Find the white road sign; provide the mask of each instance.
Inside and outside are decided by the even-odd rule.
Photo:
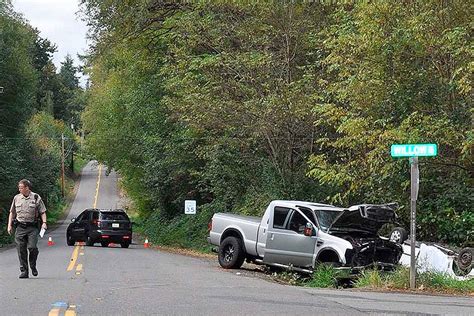
[[[196,205],[196,201],[194,200],[185,200],[185,214],[196,214],[196,209],[197,209]]]

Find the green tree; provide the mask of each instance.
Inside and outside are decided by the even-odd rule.
[[[470,17],[466,14],[464,2],[454,1],[449,5],[433,1],[414,1],[407,4],[393,1],[375,4],[359,3],[352,7],[341,7],[332,14],[333,24],[321,34],[325,38],[323,50],[325,57],[323,63],[325,67],[324,88],[318,96],[322,100],[313,109],[318,115],[317,126],[324,130],[325,136],[319,140],[323,152],[312,157],[310,175],[334,187],[333,200],[344,204],[362,201],[380,202],[396,200],[408,207],[409,185],[408,160],[393,160],[389,155],[390,145],[394,143],[434,142],[440,144],[439,156],[434,159],[422,159],[421,170],[420,212],[421,238],[442,239],[449,241],[460,241],[472,239],[472,219],[447,235],[445,211],[450,208],[461,219],[463,212],[472,212],[473,199],[472,188],[473,165],[472,146],[472,99],[466,83],[473,77],[467,70],[472,64],[472,56],[474,52],[469,44]],[[402,212],[403,218],[408,221],[408,214]]]
[[[34,29],[24,20],[22,16],[14,12],[10,1],[0,1],[0,87],[4,88],[0,96],[0,227],[5,227],[11,200],[16,191],[18,179],[27,178],[33,181],[35,192],[39,192],[45,199],[49,210],[53,210],[60,200],[60,194],[57,181],[60,167],[59,159],[60,151],[58,147],[60,131],[64,133],[69,133],[68,139],[73,140],[70,129],[65,127],[64,123],[55,121],[50,114],[38,113],[38,109],[44,109],[52,114],[54,95],[55,69],[50,59],[54,49],[49,41],[38,36],[38,31]],[[4,230],[0,230],[0,245],[11,240]]]
[[[441,154],[438,158],[424,161],[420,207],[426,210],[420,218],[422,237],[460,242],[471,238],[472,185],[473,138],[472,125],[472,48],[469,42],[470,5],[456,0],[449,5],[435,1],[395,1],[341,5],[287,2],[269,3],[232,3],[212,2],[172,3],[148,0],[136,1],[111,1],[82,0],[85,18],[92,27],[93,46],[87,61],[92,83],[83,119],[88,150],[102,162],[120,171],[126,188],[145,217],[150,215],[161,225],[201,225],[201,221],[189,223],[180,216],[184,199],[196,199],[205,210],[223,210],[258,215],[269,200],[280,198],[326,201],[341,204],[396,201],[406,206],[409,185],[407,162],[389,158],[389,145],[396,142],[439,142]],[[439,229],[434,236],[429,233],[430,222]],[[454,218],[443,226],[443,218]],[[409,218],[402,208],[402,219]]]
[[[32,47],[35,37],[30,27],[27,26],[24,21],[6,9],[0,13],[0,86],[3,87],[3,92],[0,96],[0,133],[6,136],[13,136],[21,130],[21,123],[27,120],[30,113],[27,111],[35,105],[35,96],[37,85],[37,74],[32,63]]]
[[[54,101],[54,117],[62,120],[68,123],[78,125],[79,118],[78,115],[82,110],[84,104],[81,104],[79,95],[82,91],[79,85],[79,80],[77,76],[78,69],[74,65],[74,61],[71,56],[67,55],[61,65],[57,78],[59,87]]]

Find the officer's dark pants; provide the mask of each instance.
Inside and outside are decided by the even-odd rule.
[[[28,271],[28,260],[31,267],[34,268],[36,267],[36,263],[39,252],[37,246],[39,229],[35,226],[31,226],[23,227],[19,225],[16,229],[15,235],[15,239],[20,263],[20,271]],[[28,254],[27,248],[29,251],[29,257]]]

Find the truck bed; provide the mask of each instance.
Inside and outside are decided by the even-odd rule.
[[[252,222],[257,224],[258,225],[259,225],[261,221],[261,217],[249,216],[240,215],[236,214],[226,213],[216,213],[215,215],[216,219],[217,217],[232,218],[232,219],[244,222]]]
[[[216,213],[213,217],[212,230],[210,233],[210,242],[215,245],[219,245],[221,241],[221,236],[224,231],[230,228],[236,228],[242,233],[246,251],[249,254],[253,255],[257,255],[256,249],[257,235],[259,226],[262,219],[260,217],[248,216],[244,216],[235,214],[223,213]]]

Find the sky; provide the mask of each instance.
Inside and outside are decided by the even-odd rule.
[[[57,51],[53,56],[53,61],[57,68],[59,69],[61,63],[68,53],[75,61],[75,66],[79,65],[79,60],[76,54],[83,54],[87,49],[87,43],[86,39],[87,27],[85,22],[81,21],[80,16],[75,13],[79,11],[79,0],[12,0],[15,12],[22,13],[32,26],[36,28],[40,31],[40,37],[48,39],[57,46]],[[81,84],[84,84],[86,78],[81,78]]]

